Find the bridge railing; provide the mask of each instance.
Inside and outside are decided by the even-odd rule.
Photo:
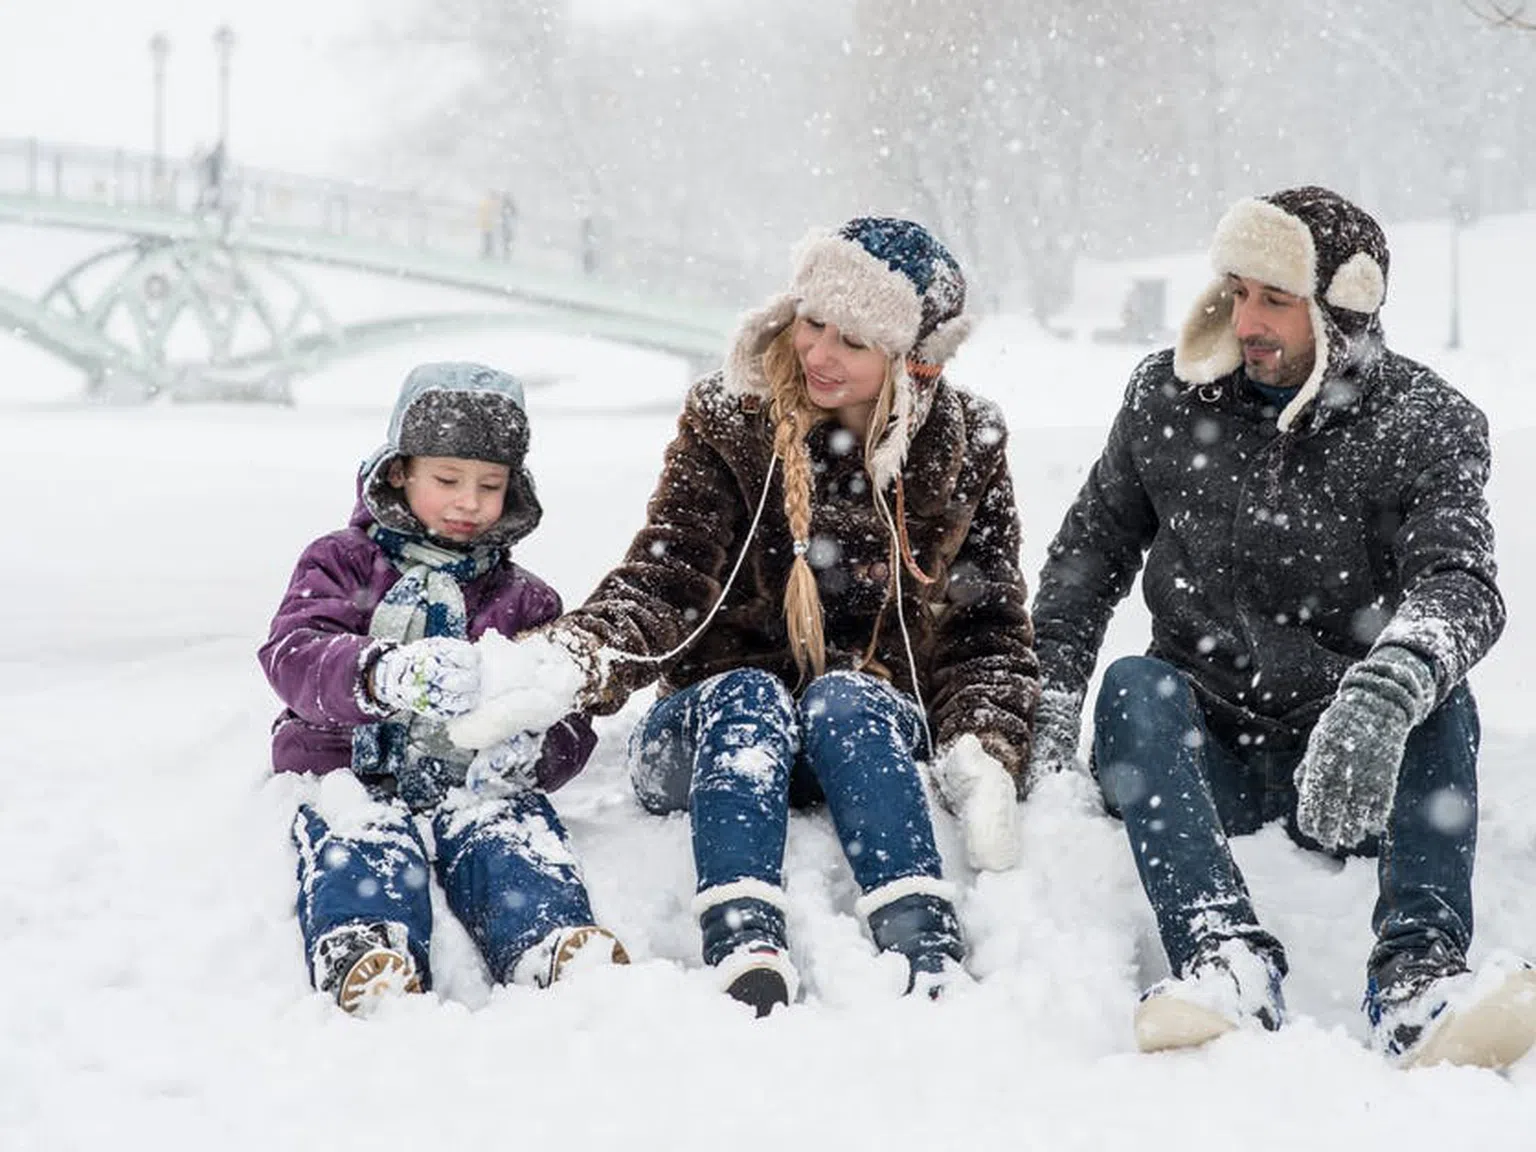
[[[219,149],[186,158],[107,148],[53,144],[35,139],[0,139],[0,193],[177,215],[210,216],[264,226],[327,234],[467,259],[502,261],[524,270],[568,277],[585,277],[630,290],[735,303],[761,294],[762,269],[724,255],[703,253],[680,238],[617,229],[612,223],[573,204],[557,212],[530,213],[521,205],[495,195],[460,201],[342,181],[229,164]]]

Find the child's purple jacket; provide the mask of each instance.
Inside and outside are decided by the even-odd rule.
[[[380,720],[384,712],[365,695],[362,676],[375,651],[389,644],[367,635],[373,609],[401,575],[364,530],[374,519],[360,500],[348,528],[328,534],[312,543],[300,557],[259,658],[268,680],[287,707],[273,725],[273,766],[276,771],[324,773],[351,766],[352,728]],[[463,587],[470,640],[492,628],[509,637],[551,621],[562,613],[559,594],[537,577],[509,560]],[[585,764],[596,742],[586,715],[573,712],[547,732],[536,774],[541,788],[550,792],[572,779]]]

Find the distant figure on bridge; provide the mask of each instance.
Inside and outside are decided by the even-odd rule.
[[[599,263],[596,221],[592,212],[583,215],[580,224],[580,250],[582,271],[588,276],[596,272]]]
[[[517,220],[517,204],[510,191],[503,191],[499,198],[499,227],[500,253],[503,261],[510,261],[514,242]]]
[[[495,222],[497,206],[495,197],[487,193],[480,202],[478,213],[478,228],[480,236],[480,254],[483,259],[491,259],[495,253]]]
[[[362,467],[351,525],[314,541],[300,558],[259,659],[285,707],[273,730],[273,768],[280,772],[324,774],[292,822],[300,885],[297,907],[312,983],[347,1011],[367,1011],[381,996],[429,989],[432,900],[425,879],[433,862],[449,908],[469,931],[496,981],[546,987],[579,952],[582,962],[628,962],[623,946],[594,920],[582,874],[546,792],[562,786],[583,768],[596,742],[588,717],[575,709],[545,725],[526,727],[475,755],[450,744],[446,722],[479,702],[480,650],[470,642],[493,630],[509,637],[549,622],[562,610],[557,592],[509,558],[510,548],[536,528],[542,513],[525,460],[530,434],[520,385],[512,376],[477,364],[444,363],[419,366],[406,379],[390,422],[388,440]],[[433,829],[424,839],[417,820]]]
[[[225,204],[224,185],[226,162],[226,150],[224,140],[219,140],[198,162],[200,184],[197,205],[200,210],[217,211]]]

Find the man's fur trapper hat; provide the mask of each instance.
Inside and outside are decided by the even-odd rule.
[[[831,232],[812,232],[795,250],[790,289],[741,319],[724,368],[727,387],[740,393],[769,396],[761,356],[773,339],[801,313],[829,323],[897,360],[896,386],[890,426],[872,453],[873,478],[882,488],[900,473],[913,436],[925,421],[939,372],[971,330],[972,319],[963,313],[967,288],[960,267],[950,252],[921,225],[901,219],[860,217]]]
[[[1243,364],[1242,350],[1231,323],[1233,301],[1226,277],[1232,275],[1254,279],[1307,300],[1317,349],[1313,370],[1279,417],[1279,428],[1286,430],[1317,396],[1324,384],[1379,354],[1382,336],[1378,314],[1386,295],[1389,255],[1383,230],[1367,212],[1330,190],[1313,186],[1284,190],[1260,199],[1245,199],[1232,206],[1217,225],[1210,253],[1217,279],[1200,295],[1180,331],[1175,349],[1174,374],[1188,384],[1207,384],[1227,375]]]

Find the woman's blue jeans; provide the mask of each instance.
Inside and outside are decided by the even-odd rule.
[[[925,753],[925,732],[916,703],[880,679],[857,672],[833,672],[814,679],[796,701],[779,677],[756,668],[741,668],[712,678],[657,701],[637,727],[629,745],[632,780],[641,805],[653,814],[689,810],[699,891],[749,878],[779,887],[791,797],[799,804],[824,798],[857,883],[865,893],[900,878],[941,875],[931,819],[915,760]]]
[[[1246,885],[1227,844],[1227,836],[1251,833],[1272,820],[1283,819],[1290,838],[1307,848],[1319,848],[1297,828],[1294,773],[1303,751],[1226,746],[1211,737],[1200,705],[1184,673],[1161,659],[1141,656],[1118,659],[1105,670],[1094,714],[1093,764],[1108,805],[1124,822],[1140,878],[1154,912],[1172,972],[1181,975],[1206,936],[1243,937],[1285,969],[1283,950],[1277,940],[1258,925]],[[1377,855],[1379,895],[1371,921],[1377,941],[1367,968],[1373,971],[1392,954],[1426,952],[1437,942],[1463,958],[1470,943],[1473,920],[1471,886],[1476,836],[1476,763],[1480,731],[1475,701],[1463,682],[1409,736],[1386,832],[1341,855]]]

